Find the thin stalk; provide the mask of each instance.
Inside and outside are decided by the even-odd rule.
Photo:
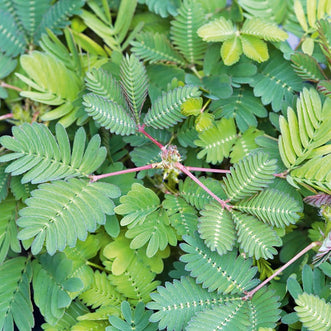
[[[138,131],[143,134],[155,144],[162,150],[164,150],[167,148],[164,146],[160,143],[154,138],[147,133],[144,129],[144,126],[140,126],[139,128],[138,126]]]
[[[144,170],[146,170],[157,167],[158,165],[158,163],[153,163],[151,164],[150,164],[143,166],[130,169],[127,169],[109,173],[100,175],[91,175],[89,176],[90,180],[90,182],[95,182],[99,180],[100,179],[118,175],[120,175],[128,173],[136,172]]]
[[[2,87],[18,91],[19,92],[23,91],[21,88],[8,84],[4,82],[1,82],[0,85]]]
[[[282,267],[275,271],[275,273],[268,278],[252,290],[247,293],[242,299],[242,300],[246,300],[251,299],[254,294],[268,283],[274,278],[282,272],[289,266],[306,253],[313,248],[321,245],[321,242],[316,241],[318,242],[313,242],[310,244],[296,255],[284,265]]]
[[[10,113],[0,116],[0,121],[3,120],[10,118],[13,118],[13,114],[11,113]]]
[[[200,171],[204,172],[221,173],[229,173],[232,171],[228,170],[219,169],[205,168],[198,167],[184,166],[190,171]]]
[[[87,260],[86,264],[102,271],[103,271],[107,270],[103,267],[92,262],[88,261]]]
[[[222,208],[226,208],[227,210],[231,210],[232,206],[228,204],[227,203],[227,202],[221,199],[216,195],[209,189],[183,165],[181,163],[177,162],[176,161],[175,165],[177,168],[188,176],[195,182],[203,189],[212,197],[218,202],[219,202],[222,207]]]

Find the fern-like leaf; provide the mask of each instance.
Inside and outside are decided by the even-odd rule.
[[[140,114],[142,107],[147,95],[148,87],[148,79],[147,75],[146,70],[142,62],[140,62],[136,56],[132,55],[130,57],[128,56],[122,60],[121,67],[121,84],[123,92],[129,105],[131,111],[134,117],[137,124],[139,124],[140,120]]]
[[[249,311],[247,305],[244,301],[234,301],[229,303],[213,307],[212,309],[207,309],[203,311],[197,313],[189,322],[186,330],[191,331],[199,330],[203,331],[214,330],[221,329],[219,330],[230,331],[235,330],[246,331],[249,324],[250,326],[249,315]]]
[[[7,136],[0,137],[1,144],[13,153],[6,154],[0,157],[0,162],[13,161],[6,167],[6,172],[10,172],[13,176],[24,174],[22,181],[23,184],[29,182],[38,183],[70,177],[87,176],[98,168],[103,162],[106,156],[106,149],[100,146],[100,137],[96,135],[92,137],[85,150],[86,133],[82,127],[76,132],[72,149],[71,149],[68,136],[64,128],[61,124],[56,124],[56,138],[45,125],[34,123],[32,125],[25,123],[19,127],[12,127],[13,137]]]
[[[305,88],[297,101],[297,116],[292,108],[288,108],[288,121],[282,115],[279,120],[281,135],[279,138],[279,149],[282,160],[287,168],[291,169],[302,163],[306,159],[312,156],[315,150],[327,142],[331,139],[331,116],[330,118],[331,111],[330,102],[326,101],[323,106],[317,91],[314,88],[309,90]]]
[[[277,160],[273,159],[270,160],[267,154],[261,152],[257,153],[251,154],[241,160],[230,169],[231,173],[226,175],[224,179],[224,190],[231,201],[238,201],[246,197],[248,197],[268,186],[273,182],[275,173],[277,168]]]
[[[6,56],[0,53],[0,79],[2,79],[7,76],[15,69],[17,65],[17,61],[8,56]],[[2,98],[6,98],[8,94],[4,88],[2,87],[1,86],[0,93],[0,97]]]
[[[132,47],[132,51],[138,58],[142,59],[151,63],[162,62],[167,62],[176,63],[180,65],[185,65],[185,61],[182,57],[173,47],[170,42],[164,34],[148,32],[146,32],[137,36],[136,41],[131,42]]]
[[[307,184],[319,190],[328,193],[326,194],[331,194],[331,153],[323,157],[317,157],[312,159],[307,162],[302,166],[295,169],[291,171],[289,178],[292,178],[295,182],[300,183]]]
[[[121,106],[127,110],[127,104],[119,83],[109,72],[100,68],[98,69],[94,68],[86,74],[85,80],[87,89],[94,94],[116,103]]]
[[[190,277],[182,277],[181,280],[174,280],[173,283],[166,282],[164,287],[159,286],[157,289],[157,293],[151,293],[152,301],[147,304],[147,307],[156,311],[150,318],[150,322],[159,322],[159,329],[161,330],[166,328],[170,331],[179,331],[184,330],[187,323],[194,315],[197,312],[227,300],[231,299],[230,297],[224,298],[215,292],[209,292],[204,289]]]
[[[83,284],[80,279],[70,276],[72,269],[72,264],[71,260],[67,259],[63,253],[59,253],[53,256],[46,254],[41,255],[40,257],[32,262],[33,270],[33,285],[34,301],[49,324],[54,324],[65,314],[65,308],[71,304],[72,300],[69,293],[79,291]]]
[[[174,227],[176,231],[178,236],[189,235],[193,235],[196,229],[198,217],[195,209],[188,204],[185,200],[180,197],[174,196],[175,195],[166,194],[163,202],[162,203],[163,207],[165,208],[169,218],[170,224]]]
[[[303,324],[303,326],[311,330],[315,330],[326,331],[331,328],[331,322],[330,318],[331,314],[331,303],[326,303],[324,299],[314,295],[305,293],[299,295],[295,301],[297,305],[295,308],[300,320]]]
[[[93,310],[101,306],[113,305],[114,306],[119,305],[124,299],[123,295],[122,295],[117,291],[115,286],[111,282],[109,278],[105,272],[100,273],[99,271],[94,271],[93,282],[88,290],[79,295],[79,299],[83,301],[87,306],[91,306]]]
[[[128,267],[126,271],[122,275],[118,276],[113,275],[109,275],[109,278],[114,286],[116,286],[116,289],[126,297],[129,298],[132,303],[142,301],[146,303],[150,301],[150,293],[154,291],[160,282],[155,280],[155,273],[153,273],[147,265],[135,259]],[[136,271],[139,270],[139,272]]]
[[[232,211],[232,216],[235,223],[238,235],[238,242],[240,243],[240,247],[251,257],[268,259],[272,259],[273,255],[277,254],[277,250],[273,247],[281,246],[282,241],[274,230],[268,225],[261,222],[253,216],[243,214],[238,212]]]
[[[191,276],[196,278],[197,284],[202,283],[203,288],[208,288],[208,291],[217,291],[217,293],[230,294],[241,294],[248,290],[256,285],[257,280],[253,278],[257,270],[251,267],[251,260],[244,260],[241,256],[237,256],[237,252],[233,251],[227,254],[221,256],[216,252],[211,252],[205,245],[201,238],[197,234],[193,237],[184,236],[185,243],[180,245],[181,249],[187,254],[181,256],[180,259],[182,262],[186,262],[186,270],[190,271]]]
[[[296,53],[291,56],[291,61],[293,62],[292,66],[297,74],[304,80],[308,80],[313,82],[317,82],[321,80],[325,79],[320,68],[318,63],[315,58],[307,54],[301,53]]]
[[[240,32],[247,35],[254,36],[267,41],[283,41],[287,39],[288,38],[288,34],[284,31],[279,28],[274,24],[270,22],[264,21],[259,18],[251,18],[253,19],[246,20]]]
[[[129,225],[130,228],[135,226],[137,224],[141,224],[145,221],[146,217],[157,209],[160,205],[160,201],[157,195],[150,189],[146,188],[140,184],[134,183],[132,186],[131,191],[129,191],[127,195],[121,197],[120,200],[121,204],[116,207],[115,210],[116,214],[125,215],[121,221],[121,226]]]
[[[273,226],[280,227],[284,227],[291,224],[295,224],[300,217],[298,213],[302,213],[302,206],[298,202],[298,201],[290,197],[289,195],[277,190],[273,189],[267,189],[252,197],[239,202],[234,208],[239,210],[242,212],[250,214],[258,217],[261,221],[266,222]]]
[[[30,284],[32,276],[31,262],[24,257],[17,257],[8,260],[0,265],[0,326],[1,330],[13,330],[13,323],[14,321],[19,330],[26,331],[31,330],[34,325],[33,308],[30,296]]]
[[[9,174],[5,172],[5,167],[6,169],[7,165],[6,163],[0,165],[0,202],[6,198],[8,193],[9,179]]]
[[[180,195],[191,205],[200,210],[207,204],[214,200],[209,194],[190,178],[186,178],[184,182],[180,181],[179,184]],[[219,184],[218,180],[208,177],[199,177],[199,180],[211,190],[215,194],[222,199],[227,198],[222,188]]]
[[[295,73],[288,62],[283,59],[283,55],[277,52],[272,52],[270,56],[272,60],[266,62],[258,67],[258,72],[249,83],[254,89],[253,91],[255,96],[260,97],[263,104],[266,105],[270,103],[274,111],[278,111],[282,109],[286,110],[287,107],[292,105],[296,92],[302,90],[303,86],[302,80]]]
[[[105,98],[91,93],[84,95],[83,99],[84,99],[83,105],[85,106],[85,111],[97,122],[102,126],[114,133],[121,135],[128,135],[133,134],[136,130],[136,123],[133,119],[127,112],[124,107],[120,105],[113,101],[109,100]]]
[[[198,153],[197,156],[200,159],[206,156],[206,162],[214,164],[222,162],[224,158],[228,157],[232,146],[234,143],[237,137],[235,124],[233,119],[223,118],[215,123],[215,125],[199,134],[199,139],[194,141],[195,145],[203,148],[203,150]]]
[[[50,7],[51,5],[49,0],[45,1],[32,0],[28,1],[20,0],[14,0],[15,8],[15,13],[20,22],[24,28],[25,32],[28,37],[30,42],[33,42],[33,38],[34,34],[38,27],[41,21],[43,16]]]
[[[191,98],[199,97],[201,93],[196,86],[186,86],[182,87],[178,87],[168,92],[164,92],[160,97],[156,99],[151,108],[146,115],[144,119],[144,123],[148,126],[158,129],[168,128],[183,120],[185,117],[181,112],[181,105],[186,101]]]
[[[121,305],[121,310],[122,314],[125,319],[125,321],[116,316],[110,316],[109,320],[112,326],[106,328],[106,331],[114,331],[118,330],[121,331],[128,330],[128,331],[133,329],[139,331],[150,331],[157,330],[157,325],[149,323],[149,318],[153,312],[145,310],[145,306],[143,302],[138,302],[133,312],[128,301],[123,301]]]
[[[63,251],[66,245],[75,246],[77,239],[85,240],[87,236],[87,231],[92,232],[96,230],[97,224],[104,224],[106,220],[105,214],[113,214],[114,204],[110,198],[117,198],[120,194],[118,188],[112,184],[102,183],[90,183],[86,181],[72,178],[68,182],[58,181],[42,184],[35,190],[31,193],[32,197],[26,200],[27,207],[20,210],[20,217],[17,221],[18,225],[23,228],[18,235],[21,240],[34,238],[31,248],[33,254],[39,253],[42,248],[45,240],[48,253],[52,255],[58,250]],[[95,203],[96,199],[98,202],[97,206]]]
[[[31,191],[32,191],[37,188],[37,185],[29,183],[22,183],[22,175],[18,176],[15,176],[11,177],[10,182],[10,189],[16,200],[21,200],[24,202],[27,198],[31,196]]]
[[[184,0],[181,6],[178,11],[178,15],[176,16],[175,20],[171,21],[171,25],[170,34],[172,40],[175,46],[184,56],[187,61],[192,64],[199,63],[203,59],[206,48],[206,43],[198,36],[197,31],[203,24],[205,21],[203,13],[203,9],[200,3],[196,1],[190,0]]]
[[[16,222],[17,210],[19,207],[17,202],[13,199],[7,198],[0,206],[0,265],[4,262],[9,251],[9,249],[14,252],[19,253],[21,252],[21,248],[20,243],[17,238],[17,229]]]
[[[217,251],[221,255],[225,254],[227,251],[231,251],[235,243],[236,237],[234,226],[230,213],[228,211],[221,207],[219,203],[213,202],[205,206],[205,207],[201,212],[202,217],[199,218],[199,222],[198,229],[200,236],[205,242],[206,246],[212,251]]]
[[[130,246],[131,249],[137,249],[143,247],[147,242],[146,253],[147,257],[151,258],[160,250],[164,250],[167,246],[169,244],[173,246],[177,245],[177,240],[176,235],[174,229],[170,226],[170,222],[168,216],[164,211],[160,211],[159,213],[155,212],[147,216],[143,224],[132,227],[126,232],[125,236],[132,239]]]
[[[178,7],[180,6],[180,0],[143,0],[139,2],[141,3],[143,1],[147,5],[149,10],[159,15],[164,18],[170,16],[168,15],[176,16],[177,14]]]
[[[26,47],[26,42],[24,37],[24,33],[18,28],[16,23],[12,15],[8,12],[0,9],[0,52],[9,57],[14,57],[24,52]]]
[[[39,40],[42,34],[46,32],[46,29],[50,29],[57,34],[61,34],[63,30],[62,30],[65,26],[69,24],[69,17],[71,16],[80,14],[81,10],[85,3],[85,0],[60,0],[50,7],[43,17],[38,28],[35,33],[35,43]]]

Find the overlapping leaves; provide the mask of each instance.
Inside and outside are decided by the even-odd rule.
[[[64,127],[60,124],[56,124],[56,135],[55,137],[45,125],[34,123],[32,125],[25,123],[21,126],[17,126],[12,128],[13,137],[7,136],[0,137],[0,142],[4,147],[13,152],[4,155],[0,157],[0,162],[12,161],[6,168],[6,172],[10,172],[13,176],[23,174],[22,183],[32,182],[33,184],[54,180],[72,177],[85,177],[96,170],[103,162],[106,156],[106,149],[100,146],[100,137],[97,135],[91,138],[86,148],[86,134],[83,128],[78,129],[75,135],[73,145],[71,150],[69,139]]]

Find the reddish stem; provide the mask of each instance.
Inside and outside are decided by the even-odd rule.
[[[205,172],[222,173],[229,173],[232,171],[228,170],[218,169],[204,168],[196,167],[186,166],[186,170],[187,169],[191,171],[200,171]]]
[[[231,210],[232,206],[227,204],[227,202],[221,199],[217,196],[196,177],[188,170],[185,166],[178,162],[176,162],[175,165],[177,168],[188,176],[195,182],[203,189],[212,197],[218,202],[219,202],[222,207],[222,208],[226,208],[227,210]]]
[[[143,134],[155,144],[162,150],[164,150],[167,148],[164,146],[160,143],[154,138],[147,133],[144,129],[145,126],[143,125],[138,127],[138,131]]]
[[[268,278],[252,290],[247,293],[242,299],[242,300],[246,300],[251,299],[254,294],[273,279],[274,278],[282,272],[289,266],[306,253],[311,249],[317,246],[321,245],[321,242],[313,242],[310,244],[296,255],[284,265],[282,267],[275,271],[275,273]]]
[[[0,86],[6,88],[18,91],[19,92],[23,91],[21,88],[8,84],[4,82],[1,82]]]
[[[10,113],[0,116],[0,121],[3,120],[10,118],[13,118],[13,114],[11,113]]]
[[[154,163],[150,164],[143,166],[130,169],[127,169],[109,173],[100,175],[90,175],[89,178],[91,179],[90,182],[95,182],[100,179],[113,176],[120,175],[128,173],[136,172],[144,170],[146,170],[157,167],[158,165],[157,163]]]

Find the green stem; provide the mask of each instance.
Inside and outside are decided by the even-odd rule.
[[[86,264],[102,271],[105,271],[105,268],[94,263],[89,261],[87,261]]]

